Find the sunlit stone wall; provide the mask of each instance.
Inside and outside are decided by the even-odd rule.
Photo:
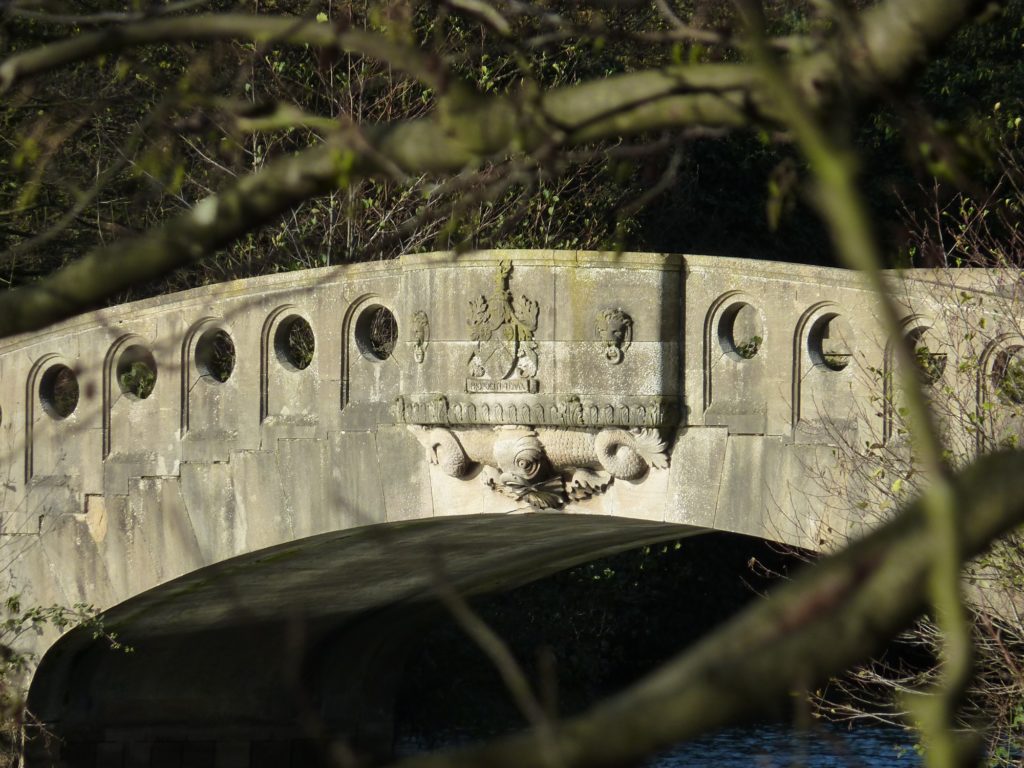
[[[841,446],[898,439],[893,406],[878,400],[892,369],[891,350],[878,328],[875,298],[855,274],[839,270],[723,258],[577,252],[502,251],[461,255],[437,254],[242,280],[107,309],[0,344],[0,451],[3,457],[2,544],[13,586],[36,604],[87,602],[103,609],[204,565],[327,531],[433,516],[521,511],[604,514],[740,532],[812,548],[827,546],[864,524],[839,502],[845,491],[834,460]],[[938,361],[954,355],[944,308],[956,294],[947,282],[974,277],[923,273],[892,279],[908,333]],[[944,365],[941,381],[982,403],[997,374],[995,361],[1018,353],[1024,341],[1007,331],[985,342],[980,370]]]

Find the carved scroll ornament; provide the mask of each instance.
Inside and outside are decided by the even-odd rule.
[[[651,468],[664,469],[669,466],[665,443],[658,430],[643,428],[627,430],[614,428],[597,431],[553,428],[512,428],[451,430],[446,428],[409,426],[427,452],[428,460],[451,477],[464,478],[478,465],[482,465],[481,478],[485,485],[496,492],[539,509],[558,509],[573,501],[580,501],[604,492],[616,479],[639,480],[645,477]]]

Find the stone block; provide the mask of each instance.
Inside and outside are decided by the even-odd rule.
[[[189,520],[204,562],[214,562],[231,557],[248,549],[249,517],[244,510],[240,515],[238,508],[239,496],[243,505],[248,501],[258,504],[269,498],[263,489],[240,484],[237,474],[243,474],[248,465],[237,453],[231,463],[224,462],[212,463],[184,462],[180,470],[180,488]],[[265,455],[265,464],[273,464],[273,453]],[[247,487],[256,492],[251,495],[239,491]],[[250,477],[263,478],[264,474],[255,471]],[[253,515],[251,521],[266,519],[259,515]]]
[[[326,495],[325,503],[338,527],[343,528],[383,522],[386,510],[376,444],[376,436],[370,432],[342,432],[331,433],[328,456],[330,480],[325,489]]]
[[[277,476],[280,480],[285,514],[292,521],[296,538],[337,530],[347,526],[340,510],[329,503],[330,495],[325,486],[324,480],[329,474],[327,462],[329,453],[323,441],[308,439],[287,439],[278,441],[276,454],[277,462]]]
[[[727,429],[715,427],[693,427],[679,430],[674,442],[670,460],[668,497],[666,501],[665,521],[711,528],[715,523],[715,511],[718,507],[728,435]]]
[[[405,426],[382,426],[377,429],[376,442],[379,465],[387,469],[381,473],[382,487],[386,510],[386,521],[392,521],[431,517],[433,512],[430,472],[425,450]]]

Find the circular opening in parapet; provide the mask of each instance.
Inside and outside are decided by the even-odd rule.
[[[224,330],[220,328],[213,328],[203,333],[196,345],[195,352],[195,360],[197,368],[202,376],[207,376],[218,382],[226,382],[230,377],[234,369],[236,357],[235,348],[230,335]]]
[[[992,382],[996,392],[1001,399],[1017,405],[1024,405],[1024,346],[1016,345],[1000,351],[996,354],[992,370]]]
[[[74,371],[66,365],[56,364],[46,370],[42,377],[39,389],[39,396],[44,408],[53,418],[64,419],[71,415],[76,409],[79,402],[79,386],[77,377]]]
[[[361,312],[356,322],[355,329],[355,340],[362,354],[369,359],[376,361],[382,361],[387,359],[392,355],[398,336],[398,328],[396,320],[392,312],[386,307],[379,305],[372,305]]]
[[[737,360],[750,360],[757,355],[763,343],[764,333],[760,313],[751,305],[745,302],[735,302],[722,313],[719,323],[718,331],[720,344],[727,355]]]
[[[918,370],[922,383],[926,386],[932,386],[941,379],[946,368],[947,360],[946,354],[940,351],[936,342],[932,336],[929,328],[922,327],[911,331],[908,335],[908,339],[912,346],[915,364]]]
[[[279,324],[275,332],[274,341],[275,351],[280,362],[287,368],[294,370],[304,370],[311,364],[315,350],[315,339],[313,331],[308,321],[304,317],[293,315],[288,317]]]
[[[812,326],[808,338],[808,352],[814,364],[837,372],[846,369],[851,358],[851,344],[852,334],[845,317],[832,313],[817,319]]]
[[[116,372],[117,380],[122,392],[132,398],[143,400],[148,398],[152,394],[157,378],[157,368],[155,360],[150,350],[141,345],[136,344],[127,347],[121,354],[117,361]]]

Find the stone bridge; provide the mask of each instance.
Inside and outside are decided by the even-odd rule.
[[[240,766],[306,764],[313,732],[342,734],[368,752],[387,744],[392,701],[402,662],[438,609],[432,596],[440,580],[470,594],[516,585],[603,554],[708,530],[730,531],[817,550],[855,534],[869,521],[850,512],[837,455],[841,446],[900,439],[887,389],[893,354],[876,321],[876,300],[855,274],[839,270],[709,257],[533,251],[438,254],[243,280],[103,310],[0,345],[0,450],[3,456],[2,553],[11,588],[30,604],[93,604],[134,653],[111,651],[87,630],[33,636],[40,662],[31,685],[30,707],[61,739],[35,746],[36,762],[55,756],[74,766]],[[944,308],[963,274],[920,272],[892,278],[910,333],[944,380],[957,377]],[[958,383],[980,407],[1024,340],[1003,332],[985,343],[980,371]]]

